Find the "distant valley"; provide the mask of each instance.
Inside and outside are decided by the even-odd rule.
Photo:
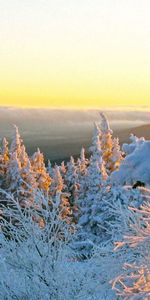
[[[84,146],[87,153],[91,142],[93,127],[93,123],[96,122],[100,124],[99,110],[83,110],[43,109],[19,109],[8,107],[0,107],[0,138],[6,136],[9,141],[13,134],[13,124],[17,125],[22,136],[28,152],[30,155],[39,147],[42,152],[44,152],[45,157],[53,162],[55,161],[59,162],[65,159],[67,161],[71,154],[76,157],[80,152],[82,146]],[[141,111],[136,112],[132,111],[115,111],[107,110],[106,114],[108,117],[115,136],[119,137],[121,143],[129,141],[129,136],[131,132],[139,136],[145,136],[146,139],[150,139],[150,113]]]

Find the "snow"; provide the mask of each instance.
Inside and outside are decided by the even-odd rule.
[[[138,143],[135,148],[131,153],[127,155],[121,165],[119,170],[112,173],[111,178],[112,182],[116,184],[122,184],[120,185],[127,184],[133,184],[137,182],[138,181],[140,181],[148,185],[150,185],[150,141],[143,141],[139,143]]]

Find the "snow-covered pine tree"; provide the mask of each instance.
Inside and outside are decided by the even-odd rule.
[[[79,196],[80,213],[79,224],[80,228],[78,233],[78,237],[79,241],[76,243],[78,250],[85,254],[90,254],[91,249],[96,238],[95,237],[97,233],[96,230],[97,225],[93,220],[92,211],[92,207],[95,202],[96,201],[101,199],[101,194],[104,183],[107,178],[107,175],[104,162],[102,157],[102,153],[100,141],[99,137],[100,131],[96,124],[95,124],[94,128],[94,132],[92,141],[92,145],[90,148],[91,156],[87,170],[87,175],[86,173],[84,187],[81,194]]]
[[[112,143],[112,154],[110,159],[111,163],[110,161],[111,167],[111,172],[118,170],[123,159],[123,152],[122,152],[120,147],[119,140],[118,138],[113,138]]]
[[[48,160],[47,169],[47,171],[50,177],[52,178],[54,174],[54,168],[53,168],[50,160]]]
[[[57,192],[62,192],[64,189],[64,182],[60,172],[60,167],[56,165],[55,165],[53,169],[53,175],[51,184],[50,188],[50,192],[52,196],[55,196]]]
[[[44,161],[44,157],[43,153],[41,153],[39,148],[38,147],[37,152],[35,152],[31,158],[31,164],[33,171],[35,174],[36,181],[38,185],[38,188],[42,190],[47,193],[49,189],[51,183],[51,179],[46,169],[46,167]]]
[[[150,185],[150,163],[149,165],[150,157],[150,140],[146,141],[140,140],[134,146],[134,151],[132,148],[132,152],[127,155],[120,166],[119,170],[112,173],[111,176],[111,180],[114,184],[119,185],[130,184],[136,187],[136,185]]]
[[[10,155],[12,155],[15,151],[17,156],[20,160],[21,149],[21,145],[22,147],[23,142],[20,135],[18,128],[15,124],[14,127],[14,132],[12,141],[10,147]]]
[[[101,125],[101,137],[100,135],[101,142],[101,146],[103,154],[103,159],[105,163],[106,167],[107,173],[110,174],[112,170],[112,160],[111,162],[112,154],[113,143],[112,134],[113,133],[112,130],[110,128],[109,123],[106,117],[103,113],[100,113],[101,119],[102,120]]]
[[[20,150],[20,154],[19,158],[21,165],[22,168],[27,166],[29,159],[28,155],[25,148],[24,144],[23,143]]]
[[[131,154],[134,150],[145,142],[145,138],[143,137],[139,138],[137,137],[133,134],[131,134],[130,137],[131,144],[130,142],[129,144],[125,143],[123,144],[122,149],[125,154],[126,155],[127,155]]]
[[[95,198],[95,197],[99,197],[99,194],[103,185],[103,181],[107,179],[107,175],[104,162],[103,163],[102,152],[98,132],[95,131],[93,141],[92,147],[89,149],[93,152],[92,153],[87,171],[86,180],[86,187],[83,203],[81,203],[81,206],[83,206],[83,210],[85,210],[87,217],[85,215],[81,217],[81,219],[83,218],[87,220],[91,219],[90,218],[91,207]]]
[[[79,187],[78,180],[78,176],[77,167],[75,163],[74,159],[71,155],[70,161],[67,164],[67,170],[65,176],[65,184],[67,188],[67,191],[70,195],[69,200],[70,198],[70,204],[73,216],[74,221],[75,223],[77,218],[78,212],[78,204],[77,206],[78,194]]]
[[[21,226],[16,226],[12,223],[4,221],[8,231],[5,235],[2,231],[0,235],[1,253],[0,276],[0,299],[8,299],[6,300],[19,299],[34,300],[41,299],[50,300],[48,299],[67,300],[80,299],[84,300],[103,299],[99,294],[101,289],[97,283],[99,280],[99,270],[93,264],[92,260],[83,265],[74,259],[74,254],[71,250],[69,244],[72,237],[70,227],[65,221],[60,218],[59,213],[59,194],[57,200],[53,201],[53,205],[49,207],[49,201],[47,201],[47,197],[43,199],[43,192],[35,202],[41,203],[41,197],[45,203],[47,208],[40,207],[42,217],[45,222],[45,226],[41,228],[33,219],[32,216],[37,213],[34,207],[30,207],[29,209],[25,209],[23,214],[20,213],[20,208],[17,202],[11,194],[6,197],[12,202],[16,209],[12,211],[11,207],[5,207],[5,214],[8,216],[13,216]],[[5,237],[7,233],[11,236],[10,240]]]
[[[59,203],[60,217],[66,221],[68,224],[73,219],[71,207],[70,202],[70,193],[67,193],[65,184],[60,172],[60,167],[56,165],[54,167],[54,174],[52,180],[52,182],[50,188],[50,194],[55,200],[59,201]]]
[[[55,204],[56,202],[58,206],[58,211],[60,219],[65,221],[68,224],[72,224],[73,219],[72,217],[72,213],[69,200],[69,194],[63,192],[58,190],[58,192],[57,190],[54,198],[53,196],[53,200]]]
[[[113,138],[112,136],[113,132],[110,128],[109,122],[108,121],[106,117],[103,113],[100,113],[101,119],[102,120],[101,125],[101,133],[100,138],[101,142],[101,146],[103,153],[103,159],[105,163],[108,175],[119,168],[121,162],[123,158],[123,154],[120,148],[119,141],[119,139],[117,138]]]
[[[29,204],[30,201],[34,199],[34,196],[33,196],[35,188],[37,188],[35,177],[32,170],[28,155],[26,151],[25,147],[21,138],[17,127],[15,125],[15,132],[11,145],[10,155],[10,159],[8,164],[6,178],[6,184],[8,188],[11,192],[14,192],[18,196],[21,206],[22,206],[26,205],[23,203]],[[7,145],[5,141],[5,152],[7,152]]]
[[[94,127],[92,139],[92,145],[89,150],[90,150],[91,154],[90,160],[89,160],[87,169],[86,170],[85,174],[82,178],[82,180],[79,180],[80,187],[79,192],[79,206],[84,206],[84,200],[86,203],[87,199],[87,195],[89,188],[91,178],[93,170],[95,171],[94,172],[93,176],[94,175],[98,166],[98,174],[101,178],[100,165],[99,163],[102,158],[102,154],[100,144],[100,138],[99,140],[100,133],[101,133],[99,128],[96,123],[94,123]],[[93,184],[96,184],[94,181]],[[95,167],[97,168],[94,170]]]
[[[17,193],[17,190],[19,190],[22,184],[22,179],[20,173],[21,168],[21,164],[18,158],[17,153],[16,151],[11,154],[9,162],[7,167],[6,178],[6,187],[9,191]]]
[[[10,155],[9,154],[8,142],[6,138],[4,137],[2,141],[2,152],[4,166],[5,164],[6,166],[9,160]]]
[[[97,143],[98,139],[100,142],[101,135],[101,131],[99,127],[95,121],[94,126],[92,138],[92,144],[90,148],[89,149],[91,153],[95,152],[97,149]]]
[[[89,160],[85,157],[85,149],[82,147],[80,154],[80,158],[77,159],[76,169],[77,175],[77,181],[74,187],[73,193],[74,201],[76,204],[75,208],[76,208],[74,213],[76,216],[76,221],[77,223],[80,215],[80,208],[79,210],[81,199],[85,198],[84,197],[84,193],[86,189],[86,183],[87,169],[89,164]]]
[[[6,139],[7,138],[3,138],[2,142],[2,146],[0,156],[0,186],[2,187],[4,182],[6,178],[5,179],[8,164],[9,160],[9,155],[10,157],[9,153],[8,142]]]
[[[80,157],[77,161],[77,171],[79,178],[79,183],[80,181],[80,177],[84,176],[86,174],[87,168],[89,162],[87,158],[85,156],[85,151],[84,147],[82,147],[80,155]]]
[[[20,175],[22,179],[22,183],[21,187],[20,198],[22,198],[22,202],[21,200],[22,206],[28,206],[33,203],[36,195],[36,192],[38,187],[38,183],[36,181],[36,177],[34,172],[33,172],[31,164],[29,158],[26,163],[20,170]]]
[[[116,243],[115,251],[116,250],[120,250],[118,254],[118,251],[116,251],[116,255],[120,256],[120,262],[121,266],[120,270],[120,274],[116,277],[112,283],[113,289],[117,292],[115,293],[123,299],[128,299],[130,300],[135,299],[139,299],[143,300],[150,299],[150,253],[149,249],[150,245],[150,206],[149,202],[150,196],[150,190],[147,189],[147,196],[149,193],[149,200],[145,202],[138,208],[130,206],[126,215],[126,222],[127,226],[123,236],[121,240]]]
[[[64,180],[65,176],[67,170],[66,169],[65,163],[66,162],[62,161],[60,167],[60,172]]]
[[[76,186],[78,182],[78,179],[77,166],[76,166],[74,158],[71,155],[70,160],[67,164],[67,170],[65,176],[65,183],[67,187],[68,192],[71,193],[72,203],[74,202],[74,198],[73,193],[74,193],[74,189]]]
[[[6,173],[6,176],[4,176],[4,180],[3,182],[4,186],[2,187],[7,187],[11,190],[13,189],[14,191],[14,186],[20,186],[20,178],[19,171],[21,167],[20,162],[20,157],[22,144],[22,140],[19,133],[18,128],[15,124],[14,127],[14,133],[12,141],[10,147],[10,152],[9,154],[8,144],[7,140],[5,138],[3,139],[2,152],[2,156],[3,170],[5,175]],[[15,178],[14,174],[16,174],[16,183],[15,182]],[[18,179],[19,181],[18,183],[17,181]],[[11,181],[12,178],[12,183]]]
[[[114,242],[122,237],[123,233],[126,228],[126,222],[124,222],[125,213],[124,212],[128,210],[128,206],[131,205],[135,207],[139,207],[143,201],[143,197],[140,189],[132,189],[132,186],[112,186],[108,177],[108,179],[103,186],[99,195],[99,197],[95,197],[91,210],[91,223],[95,224],[95,234],[96,238],[95,240],[97,244],[103,241],[108,241]]]
[[[72,155],[70,158],[70,160],[67,164],[67,170],[65,178],[65,180],[69,189],[77,182],[77,170],[74,158],[73,157]]]

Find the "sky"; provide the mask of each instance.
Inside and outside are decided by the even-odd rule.
[[[126,106],[150,105],[150,97],[150,4],[150,0],[117,0],[0,0],[0,105],[10,106],[65,107],[75,107]]]

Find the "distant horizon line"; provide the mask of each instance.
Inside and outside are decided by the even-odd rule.
[[[114,111],[115,110],[120,110],[122,109],[127,110],[125,109],[131,110],[135,110],[140,111],[138,110],[146,111],[150,112],[150,105],[133,105],[129,106],[129,105],[104,106],[79,106],[81,107],[73,106],[29,106],[19,105],[21,106],[15,105],[0,105],[0,108],[11,109],[36,109],[41,110],[39,109],[46,110],[75,110],[79,111],[84,110],[110,110]]]

